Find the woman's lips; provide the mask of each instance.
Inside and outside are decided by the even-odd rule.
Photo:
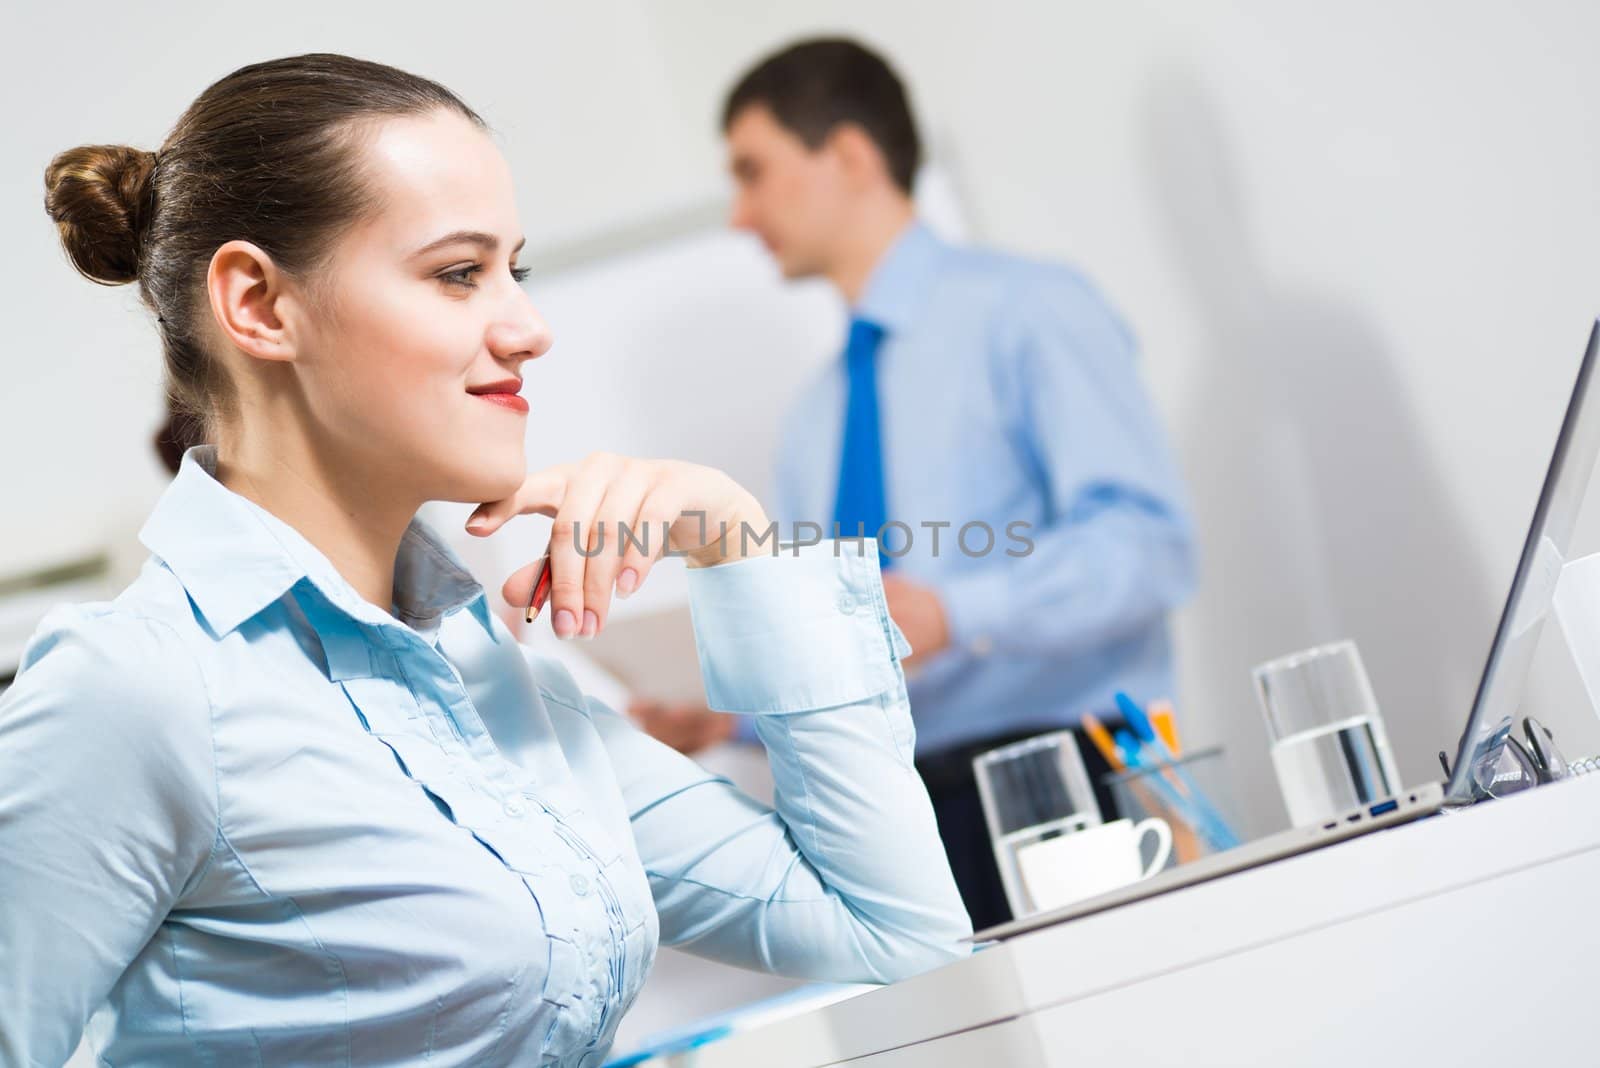
[[[480,398],[513,411],[525,414],[529,411],[529,406],[526,400],[519,395],[514,393],[494,392],[473,394]]]

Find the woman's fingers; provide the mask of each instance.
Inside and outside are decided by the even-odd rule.
[[[560,464],[545,468],[531,474],[513,494],[498,501],[481,504],[465,522],[468,532],[481,537],[491,535],[510,519],[523,514],[554,515],[564,499],[573,471],[573,464]]]
[[[592,551],[591,542],[596,514],[610,483],[621,467],[622,459],[611,454],[597,453],[587,457],[573,474],[565,496],[556,514],[549,549],[552,584],[549,606],[552,613],[552,627],[559,638],[569,638],[585,632],[592,635],[598,627],[598,614],[591,619],[586,611],[584,582]]]
[[[622,560],[623,527],[636,531],[641,501],[650,489],[650,472],[645,462],[633,461],[624,466],[609,485],[596,513],[587,541],[590,555],[586,561],[584,584],[584,624],[580,632],[586,637],[593,637],[605,625]]]
[[[737,539],[744,521],[765,529],[765,514],[754,497],[716,469],[674,461],[642,460],[597,451],[578,464],[558,465],[533,473],[512,497],[479,506],[466,526],[479,537],[493,533],[515,515],[537,513],[553,517],[546,567],[550,588],[547,601],[541,583],[539,595],[558,637],[593,636],[604,627],[614,591],[625,597],[640,588],[656,561],[670,549],[686,557],[689,567],[709,566],[739,553],[717,541],[724,528]],[[525,608],[541,575],[540,561],[524,566],[506,580],[502,593],[509,602]]]
[[[651,488],[639,505],[634,536],[622,541],[616,585],[619,594],[625,598],[641,587],[656,562],[667,551],[669,539],[668,532],[681,510],[681,499],[676,490],[664,483],[658,483]]]

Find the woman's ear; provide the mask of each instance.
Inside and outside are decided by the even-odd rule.
[[[209,303],[218,326],[229,341],[247,355],[264,360],[292,362],[296,356],[293,325],[295,302],[293,295],[287,292],[285,276],[268,254],[252,243],[234,239],[220,246],[211,259],[206,280]]]

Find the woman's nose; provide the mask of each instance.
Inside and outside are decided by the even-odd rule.
[[[491,326],[488,340],[491,353],[498,359],[523,361],[543,355],[551,346],[553,339],[548,326],[542,316],[524,299],[521,309],[514,315]]]

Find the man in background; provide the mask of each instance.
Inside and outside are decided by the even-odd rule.
[[[902,83],[884,59],[849,39],[817,39],[793,45],[759,62],[730,92],[721,118],[736,190],[731,223],[759,236],[788,279],[824,276],[849,306],[850,324],[842,353],[795,401],[784,420],[776,469],[774,513],[787,540],[796,521],[819,523],[827,536],[879,533],[888,609],[914,649],[905,666],[917,732],[916,755],[958,883],[978,930],[1010,918],[971,768],[973,755],[1015,739],[1076,725],[1085,711],[1112,719],[1117,690],[1146,703],[1174,689],[1167,617],[1195,584],[1192,542],[1179,476],[1137,374],[1134,341],[1122,320],[1084,277],[1069,268],[944,243],[916,220],[912,197],[921,144]],[[629,710],[651,732],[688,753],[735,736],[754,740],[745,718],[639,699]],[[1079,729],[1079,744],[1107,821],[1117,816],[1109,792],[1098,783],[1107,766]]]

